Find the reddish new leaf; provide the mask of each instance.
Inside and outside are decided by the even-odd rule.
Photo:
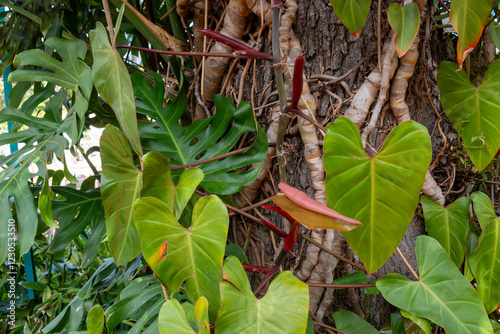
[[[289,232],[287,236],[284,240],[284,246],[283,246],[285,250],[289,251],[294,247],[298,234],[299,230],[298,229],[298,223],[296,222],[294,223],[293,223]]]
[[[275,206],[266,205],[262,205],[262,208],[265,209],[274,211],[278,213],[288,220],[288,221],[292,223],[293,223],[297,221],[285,211],[279,207]]]
[[[298,109],[298,103],[302,94],[303,86],[303,78],[304,60],[302,55],[301,55],[296,58],[295,62],[293,80],[292,99],[292,103],[291,108],[296,109]]]
[[[327,228],[342,231],[351,231],[362,223],[354,219],[344,216],[322,204],[310,198],[304,193],[294,188],[283,183],[279,183],[279,188],[282,192],[275,195],[272,199],[274,203],[284,210],[300,223],[310,229],[323,228]]]

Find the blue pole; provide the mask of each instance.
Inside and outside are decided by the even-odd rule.
[[[31,248],[27,253],[23,255],[23,260],[25,271],[26,281],[31,282],[35,282],[35,270],[34,266],[32,253]],[[12,84],[8,84],[8,77],[11,72],[11,67],[9,66],[5,71],[3,75],[4,91],[5,103],[8,108],[9,104],[9,100],[8,97],[12,88]],[[18,143],[10,143],[10,153],[12,154],[18,150]],[[34,299],[34,292],[32,289],[28,289],[28,299]],[[8,121],[8,132],[12,132],[12,121]],[[0,7],[0,12],[6,11],[4,7]],[[38,223],[36,222],[29,222],[32,223]]]

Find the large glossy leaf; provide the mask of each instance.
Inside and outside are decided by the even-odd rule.
[[[412,121],[402,123],[389,134],[381,151],[371,157],[364,151],[358,128],[352,121],[346,118],[339,118],[332,124],[328,124],[324,147],[324,161],[326,173],[326,189],[327,199],[330,207],[343,215],[354,218],[363,224],[352,231],[343,233],[347,241],[364,264],[369,272],[373,272],[382,266],[395,250],[406,231],[418,202],[418,198],[431,157],[430,139],[427,130],[424,126]]]
[[[267,153],[267,137],[259,125],[256,129],[251,107],[246,103],[242,103],[235,109],[230,98],[219,96],[215,97],[216,114],[210,118],[197,121],[188,126],[179,125],[179,121],[187,105],[187,98],[182,94],[167,108],[163,107],[164,85],[160,76],[155,73],[148,73],[156,80],[152,89],[147,79],[142,75],[136,74],[132,75],[138,112],[153,118],[155,122],[139,121],[139,129],[145,151],[156,151],[168,158],[171,166],[177,166],[195,162],[228,153],[235,145],[244,133],[257,131],[257,136],[253,145],[245,152],[231,156],[222,160],[210,162],[199,166],[205,174],[201,186],[208,191],[219,194],[230,194],[239,191],[243,185],[250,183],[255,179],[261,167],[258,167],[241,172],[234,171],[249,164],[263,161]],[[172,173],[175,183],[180,173],[176,171]]]
[[[106,30],[100,22],[97,22],[96,28],[90,32],[90,38],[94,61],[92,71],[92,76],[96,88],[103,100],[111,106],[118,120],[122,130],[131,144],[132,148],[138,155],[142,156],[142,149],[138,135],[136,111],[135,103],[133,97],[133,90],[129,74],[118,52],[111,47]]]
[[[500,217],[496,217],[495,211],[491,201],[485,193],[476,192],[471,195],[475,211],[482,229],[482,231],[477,248],[470,255],[469,260],[469,264],[477,283],[477,291],[488,313],[493,312],[500,304]]]
[[[335,327],[351,334],[377,334],[378,332],[374,327],[354,313],[346,310],[334,312],[333,311],[332,316],[335,322]]]
[[[182,283],[187,280],[186,285],[186,292],[190,300],[194,302],[201,296],[205,296],[209,302],[210,318],[215,320],[220,305],[219,288],[219,283],[222,279],[222,265],[228,226],[228,219],[227,210],[221,200],[214,195],[199,199],[194,208],[192,222],[190,229],[185,229],[177,220],[166,204],[156,198],[150,197],[141,198],[135,203],[134,218],[141,238],[142,250],[146,261],[160,279],[174,292],[178,291]]]
[[[338,17],[347,28],[356,38],[360,36],[362,30],[366,20],[370,6],[371,0],[331,0],[332,6],[335,12]]]
[[[448,117],[463,140],[466,149],[472,161],[478,170],[482,171],[490,162],[500,148],[500,106],[500,65],[500,60],[495,60],[488,70],[481,85],[477,87],[470,82],[465,71],[457,72],[457,65],[450,62],[442,62],[438,72],[438,84],[441,96],[441,102]]]
[[[201,297],[195,302],[194,311],[196,315],[198,327],[198,332],[195,332],[190,325],[181,304],[175,299],[171,299],[164,303],[160,311],[158,321],[159,330],[161,334],[168,334],[172,333],[181,334],[192,334],[196,333],[203,334],[209,334],[210,332],[208,320],[208,302],[206,298]]]
[[[299,280],[289,271],[282,272],[272,281],[265,296],[260,299],[256,298],[252,292],[247,276],[239,260],[233,257],[228,257],[224,262],[224,280],[221,284],[221,293],[222,305],[215,327],[216,332],[222,334],[226,333],[257,334],[272,333],[276,334],[285,333],[305,333],[308,320],[309,296],[307,285]]]
[[[388,9],[388,19],[391,26],[395,32],[395,42],[399,57],[402,57],[410,48],[417,34],[419,25],[419,18],[420,16],[417,4],[413,3],[409,3],[403,7],[397,3],[391,3]]]
[[[102,164],[101,192],[106,218],[106,226],[111,252],[118,266],[130,261],[139,255],[141,251],[139,235],[133,219],[133,205],[139,195],[142,184],[141,178],[142,174],[134,164],[132,153],[129,142],[122,133],[118,129],[111,125],[107,125],[101,136],[100,143],[100,148]]]
[[[474,48],[478,42],[492,9],[493,0],[454,0],[451,2],[450,15],[450,22],[458,34],[457,55],[457,61],[460,67],[460,69],[466,57]]]
[[[438,242],[429,236],[419,236],[416,242],[416,251],[420,280],[412,281],[398,274],[389,274],[378,280],[376,284],[386,300],[392,304],[416,316],[429,319],[441,326],[449,333],[468,333],[472,334],[493,333],[485,310],[476,292],[450,259],[446,252]]]
[[[470,200],[466,197],[462,197],[446,208],[436,203],[424,195],[421,199],[428,235],[436,239],[446,251],[458,268],[460,267],[464,259],[467,235],[468,233],[469,220],[468,213],[470,204]]]
[[[53,186],[52,189],[55,193],[65,197],[65,200],[52,200],[53,217],[59,221],[59,228],[56,232],[54,238],[51,242],[49,248],[49,252],[56,253],[63,249],[84,230],[86,226],[90,224],[94,218],[100,219],[101,215],[104,213],[102,205],[100,190],[95,189],[84,192],[69,187],[57,186]]]

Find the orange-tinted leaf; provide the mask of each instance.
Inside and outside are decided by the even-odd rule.
[[[288,213],[300,223],[310,229],[323,228],[333,229],[341,231],[351,231],[362,223],[354,219],[344,216],[322,204],[310,198],[304,193],[294,188],[283,183],[279,183],[279,187],[283,192],[278,193],[272,198],[273,202]]]
[[[486,23],[492,10],[493,0],[454,0],[451,2],[450,15],[450,21],[453,27],[457,32],[459,37],[457,47],[457,60],[460,70],[466,57],[475,47],[479,40]]]

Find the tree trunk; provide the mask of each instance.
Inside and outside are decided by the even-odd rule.
[[[317,104],[317,118],[320,123],[326,124],[344,115],[351,102],[351,96],[358,90],[372,70],[378,67],[377,46],[377,13],[378,1],[373,0],[366,23],[360,37],[355,39],[336,16],[329,0],[299,0],[296,21],[293,29],[301,45],[306,64],[305,75]],[[424,16],[419,31],[420,41],[418,47],[419,55],[413,76],[409,79],[406,99],[412,119],[426,126],[432,136],[433,160],[442,149],[444,141],[437,127],[438,117],[430,103],[431,99],[438,113],[442,113],[436,79],[438,65],[443,60],[451,60],[455,57],[446,46],[439,31],[431,32],[429,16]],[[253,102],[255,108],[277,100],[277,96],[265,100],[276,88],[272,68],[252,65],[246,76],[241,77],[247,60],[241,60],[227,92],[235,98],[239,95],[240,80],[245,80],[242,100]],[[370,311],[370,322],[378,328],[388,322],[392,307],[380,296],[368,296],[360,289],[356,291],[336,290],[323,320],[328,323],[331,312],[343,309],[365,314]],[[285,143],[288,183],[314,197],[309,167],[304,157],[304,145],[297,131],[297,121],[293,118],[289,123]],[[413,268],[417,268],[414,251],[416,237],[425,233],[420,205],[399,247]],[[252,262],[257,264],[257,257],[263,258],[265,263],[271,263],[275,252],[269,231],[258,226],[252,226],[252,234],[264,243],[255,242],[256,250],[249,250],[248,254]],[[380,148],[388,134],[397,124],[390,108],[386,108],[368,138],[368,143],[376,149]],[[252,202],[266,198],[275,193],[279,179],[275,158],[270,166],[271,180],[268,176],[261,185],[259,198]],[[299,273],[308,245],[299,238],[293,253],[296,257],[289,257],[283,267]],[[393,272],[413,278],[410,272],[396,252],[378,272],[382,274]],[[386,13],[390,1],[383,1],[381,27],[381,47],[391,32]],[[270,30],[264,30],[256,47],[261,51],[271,52]],[[356,67],[342,82],[330,84],[325,80],[309,79],[321,74],[340,77]],[[447,137],[448,144],[453,141],[454,129],[444,115],[439,125]],[[266,107],[258,119],[264,130],[268,129],[273,113],[271,107]],[[446,178],[446,173],[440,164],[447,160],[445,153],[437,163],[433,172],[438,183]],[[352,268],[340,262],[335,271],[335,279],[352,273]],[[245,236],[234,226],[233,237],[244,243]],[[272,221],[280,223],[277,214],[267,211],[262,213]],[[251,31],[258,31],[261,19],[254,16]],[[360,129],[371,119],[369,115]],[[323,140],[322,135],[318,132],[319,141]],[[241,220],[235,218],[234,223],[239,224]],[[347,256],[352,255],[352,251],[346,251]],[[431,11],[427,4],[427,14]],[[343,103],[339,107],[339,98]],[[258,116],[262,110],[256,110]],[[267,85],[272,82],[270,89]]]

